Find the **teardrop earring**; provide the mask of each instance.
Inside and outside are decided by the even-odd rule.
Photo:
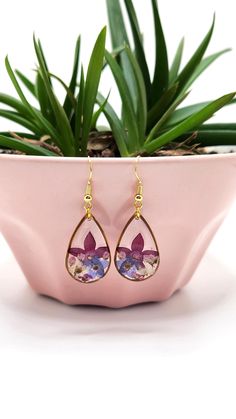
[[[68,272],[74,279],[83,283],[93,283],[99,280],[105,276],[110,266],[111,258],[110,250],[104,233],[100,225],[93,215],[92,212],[92,163],[89,157],[89,176],[84,197],[84,203],[85,215],[76,228],[69,243],[68,249],[66,255],[66,268]]]
[[[160,261],[160,256],[156,240],[152,231],[149,225],[145,219],[141,214],[141,212],[143,205],[143,185],[141,179],[138,174],[137,166],[139,161],[139,156],[136,160],[135,169],[135,174],[137,181],[137,188],[134,200],[135,213],[128,221],[121,234],[115,253],[115,258],[114,260],[116,268],[120,274],[125,278],[132,281],[140,281],[145,280],[154,275],[158,268]]]

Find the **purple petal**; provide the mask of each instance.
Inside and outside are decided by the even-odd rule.
[[[70,248],[68,252],[70,254],[77,257],[79,253],[80,255],[81,253],[83,254],[86,252],[82,249],[78,248]]]
[[[145,250],[147,251],[143,251],[142,254],[145,255],[149,256],[150,255],[154,256],[158,256],[158,252],[157,251],[149,250]]]
[[[86,237],[84,241],[84,248],[86,252],[93,251],[94,251],[96,246],[96,242],[91,232],[89,232]]]
[[[104,254],[104,253],[109,251],[108,248],[109,247],[107,247],[103,246],[105,247],[100,247],[95,250],[95,253],[97,257],[102,258]]]
[[[142,252],[142,251],[144,247],[144,241],[143,237],[140,232],[134,239],[131,245],[132,252],[133,251],[137,251]]]
[[[143,260],[143,256],[142,252],[136,251],[132,251],[130,255],[131,258],[135,260]]]
[[[131,250],[125,247],[118,247],[117,251],[120,253],[120,252],[124,252],[126,255],[127,257],[131,252]]]

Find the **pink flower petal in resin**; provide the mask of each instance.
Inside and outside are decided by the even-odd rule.
[[[147,279],[154,275],[158,268],[160,260],[158,247],[154,236],[147,222],[142,216],[138,220],[134,215],[127,224],[120,238],[115,254],[115,264],[118,271],[121,275],[127,279],[135,281],[139,281]]]
[[[108,270],[110,265],[111,259],[110,251],[104,234],[99,224],[93,216],[91,219],[84,217],[76,229],[70,242],[66,257],[66,267],[70,275],[77,280],[84,283],[92,283],[104,277]]]

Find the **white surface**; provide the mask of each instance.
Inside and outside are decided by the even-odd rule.
[[[27,419],[97,418],[198,419],[221,418],[236,419],[235,397],[236,349],[236,265],[235,252],[236,206],[218,234],[190,284],[185,289],[163,304],[144,305],[121,310],[112,310],[95,308],[67,307],[52,300],[36,296],[28,287],[21,273],[4,242],[0,244],[0,419],[22,418]],[[59,2],[53,1],[14,0],[1,5],[0,91],[13,92],[2,62],[7,52],[13,65],[28,73],[34,62],[31,36],[34,29],[42,40],[51,70],[68,79],[71,66],[75,39],[78,33],[83,32],[83,57],[87,59],[97,32],[105,24],[105,2],[92,0]],[[197,46],[210,25],[213,11],[217,11],[217,25],[209,53],[236,44],[234,0],[209,0],[196,2],[160,0],[160,7],[172,57],[180,37],[185,34],[187,39],[185,61]],[[222,58],[197,82],[188,101],[205,100],[235,90],[235,51]],[[144,2],[136,0],[143,24],[146,28],[148,48],[151,62],[151,29],[148,2]],[[218,120],[235,120],[235,108],[226,109],[217,116]],[[103,87],[108,90],[113,82],[106,76]],[[9,128],[9,123],[1,119],[1,130]]]

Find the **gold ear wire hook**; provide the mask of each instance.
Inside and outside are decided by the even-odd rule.
[[[142,205],[143,197],[143,185],[140,177],[138,173],[138,166],[137,168],[139,161],[140,157],[139,155],[136,159],[135,168],[135,175],[137,179],[137,188],[135,197],[134,201],[135,211],[135,215],[136,219],[139,219],[141,215],[141,211],[143,204]]]
[[[86,211],[86,215],[88,219],[91,219],[92,215],[91,213],[92,205],[92,177],[93,173],[92,162],[90,157],[88,157],[89,165],[89,177],[87,183],[86,189],[84,197],[84,201],[85,203],[84,207]]]
[[[138,173],[138,166],[137,168],[139,161],[140,157],[139,155],[136,159],[135,170],[135,175],[137,179],[138,183],[137,190],[137,195],[142,195],[143,191],[143,185],[140,177]]]
[[[91,156],[88,156],[89,166],[89,182],[91,182],[92,178],[92,174],[93,170],[92,165],[92,161],[90,157]]]

